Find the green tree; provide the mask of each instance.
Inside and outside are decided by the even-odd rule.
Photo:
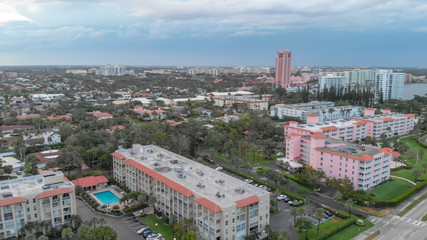
[[[280,173],[274,170],[270,169],[268,169],[265,173],[265,175],[266,177],[274,182],[276,187],[277,187],[278,183],[279,182],[285,177]]]
[[[323,209],[322,208],[318,208],[315,210],[314,217],[316,217],[318,221],[317,230],[317,236],[319,236],[320,226],[320,222],[323,217],[324,213]]]
[[[301,231],[299,232],[305,231],[306,235],[306,240],[308,240],[308,230],[312,228],[313,226],[311,221],[307,219],[303,218],[299,218],[295,224],[295,227],[299,229]]]
[[[427,163],[424,163],[422,166],[424,170],[424,173],[426,173],[427,165]]]
[[[50,239],[46,236],[42,235],[36,240],[48,240]]]
[[[414,181],[417,182],[418,177],[422,176],[421,175],[421,172],[417,169],[415,169],[412,173],[412,174],[414,177]]]
[[[31,154],[26,156],[25,160],[29,165],[31,169],[31,173],[34,175],[38,174],[37,173],[37,166],[40,162],[40,160],[35,156]]]
[[[345,208],[346,206],[349,212],[349,219],[351,216],[351,210],[355,202],[351,199],[348,199],[345,203]]]
[[[198,234],[196,232],[192,231],[190,232],[188,232],[183,235],[182,239],[185,240],[197,240]]]
[[[343,195],[340,191],[336,191],[333,197],[334,201],[335,200],[337,204],[337,208],[339,211],[339,201],[342,200],[343,196]]]
[[[62,228],[61,237],[64,239],[71,239],[74,235],[74,234],[71,228],[64,228],[63,230]]]
[[[285,231],[281,231],[281,233],[280,231],[277,237],[277,240],[288,240],[290,239],[288,234],[289,233]]]
[[[37,240],[37,238],[35,234],[31,234],[27,236],[26,235],[25,240]]]
[[[55,161],[60,169],[64,171],[68,171],[68,175],[70,174],[72,170],[76,169],[80,169],[82,165],[82,158],[79,152],[73,148],[71,147],[67,147],[69,148],[64,149],[61,154],[57,157]]]
[[[292,208],[291,210],[291,214],[294,218],[294,224],[296,221],[296,216],[298,216],[298,208]]]
[[[301,218],[299,219],[304,218],[302,217],[306,214],[306,210],[302,207],[298,208],[297,209],[297,215]]]
[[[173,232],[177,239],[183,239],[181,238],[187,234],[185,233],[188,233],[194,231],[194,228],[192,223],[190,219],[186,218],[185,218],[173,226]]]

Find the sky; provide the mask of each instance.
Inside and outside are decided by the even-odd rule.
[[[427,67],[427,0],[206,0],[0,0],[0,65],[95,65],[110,64],[133,65],[188,66],[274,66],[276,52],[282,50],[293,51],[293,66],[356,66],[417,67]]]

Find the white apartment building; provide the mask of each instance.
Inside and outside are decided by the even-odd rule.
[[[51,173],[3,181],[0,182],[0,238],[3,239],[11,237],[18,237],[20,228],[28,222],[40,223],[44,221],[50,224],[50,228],[61,229],[64,224],[69,225],[71,216],[77,214],[76,205],[75,190],[74,185],[70,182],[66,181],[62,172]]]
[[[286,116],[293,117],[299,117],[302,121],[307,122],[307,118],[311,115],[317,115],[319,122],[329,121],[333,119],[346,119],[349,117],[359,117],[363,112],[363,107],[357,106],[335,106],[335,102],[319,101],[314,101],[309,103],[291,104],[278,104],[270,108],[271,112],[270,116],[277,116],[278,118],[282,118]]]
[[[269,94],[265,94],[263,95],[259,95],[237,96],[231,96],[213,97],[214,103],[215,106],[219,106],[222,107],[234,104],[235,103],[240,103],[247,104],[248,109],[255,110],[267,110],[268,108],[268,104],[272,97],[273,96]]]
[[[191,219],[198,232],[201,239],[218,240],[240,240],[254,232],[261,233],[261,239],[266,237],[265,228],[269,223],[270,193],[264,190],[206,166],[156,146],[150,145],[143,146],[135,143],[131,149],[121,149],[112,154],[114,179],[132,190],[154,195],[157,201],[154,206],[168,217],[175,215],[179,221],[185,218]]]
[[[379,69],[376,73],[376,80],[375,89],[376,99],[378,102],[381,98],[382,93],[382,99],[385,101],[389,99],[402,99],[402,94],[405,78],[405,73],[393,73],[393,70],[389,69]]]
[[[347,77],[343,76],[336,76],[329,74],[325,76],[322,76],[320,83],[320,88],[322,92],[325,89],[330,89],[333,85],[337,91],[341,89],[342,88],[346,88],[347,86],[348,81]]]

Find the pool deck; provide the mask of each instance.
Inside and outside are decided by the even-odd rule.
[[[90,196],[97,201],[100,205],[101,206],[105,205],[96,197],[93,195],[96,193],[107,191],[111,191],[114,194],[120,199],[124,196],[123,195],[115,190],[114,187],[115,186],[108,186],[104,188],[102,188],[95,190],[89,192]],[[115,203],[107,205],[107,207],[113,209],[111,208],[117,205],[121,209],[123,209],[125,204],[123,203],[118,202],[116,203]]]

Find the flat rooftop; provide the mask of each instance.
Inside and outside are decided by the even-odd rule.
[[[375,121],[382,121],[383,118],[402,118],[406,117],[406,114],[400,113],[396,113],[390,112],[392,113],[382,114],[377,114],[373,116],[369,116],[357,117],[359,119]]]
[[[143,146],[136,143],[132,149],[125,149],[116,151],[122,154],[128,159],[132,159],[145,166],[157,172],[179,184],[189,189],[194,193],[210,200],[221,207],[227,207],[233,205],[235,201],[256,195],[258,196],[268,194],[268,192],[224,173],[216,170],[174,153],[153,145],[149,145]]]
[[[318,147],[319,149],[323,149],[325,150],[352,156],[359,158],[363,157],[366,154],[373,156],[380,153],[380,151],[379,150],[375,148],[362,145],[350,143],[342,140],[329,137],[326,137],[325,142],[325,147]],[[312,137],[309,135],[305,135],[307,136],[303,136],[301,137],[306,138],[308,139]]]
[[[74,185],[70,182],[66,182],[64,179],[63,173],[59,171],[51,173],[20,178],[2,181],[0,183],[0,200],[13,197],[24,197],[30,195],[35,195],[48,190],[51,190],[63,187],[70,187],[74,188]],[[54,177],[56,181],[51,181]]]
[[[306,124],[302,124],[295,126],[295,127],[308,130],[315,132],[319,132],[321,131],[323,132],[322,128],[326,127],[330,127],[333,126],[338,128],[347,127],[350,125],[357,123],[360,120],[347,119],[349,120],[339,119],[341,120],[323,121],[325,122]]]

